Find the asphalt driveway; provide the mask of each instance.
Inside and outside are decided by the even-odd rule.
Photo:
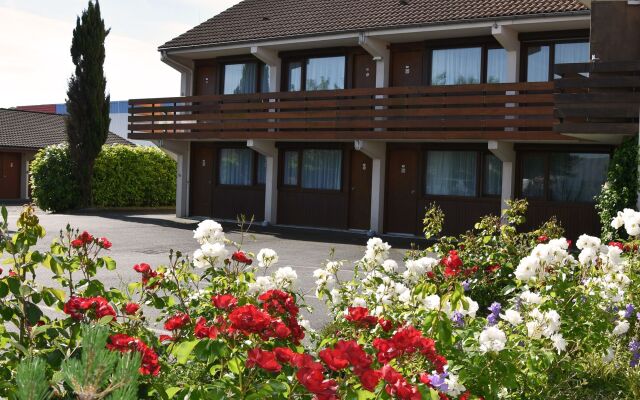
[[[167,212],[163,213],[92,211],[69,214],[52,214],[38,211],[40,222],[47,231],[46,237],[40,242],[36,249],[47,250],[49,244],[67,224],[89,232],[95,236],[106,237],[114,244],[109,255],[117,262],[116,271],[101,271],[98,276],[105,286],[123,288],[130,282],[139,280],[140,276],[131,267],[144,261],[154,267],[168,263],[169,249],[179,250],[185,253],[191,253],[199,247],[192,236],[198,221],[191,219],[180,219]],[[347,260],[345,269],[351,270],[354,261],[362,257],[367,238],[364,234],[290,228],[271,227],[267,228],[257,226],[251,231],[253,238],[245,238],[245,250],[256,252],[265,247],[274,249],[279,255],[279,266],[291,266],[298,272],[300,290],[304,293],[308,304],[315,309],[309,317],[314,327],[319,328],[327,318],[323,303],[315,297],[313,272],[334,252],[334,259]],[[391,257],[400,262],[406,249],[411,247],[412,239],[390,238],[390,242],[394,247]],[[14,229],[21,206],[8,206],[10,229]],[[235,224],[224,224],[227,237],[233,240],[240,240],[239,230]],[[47,269],[42,269],[38,280],[43,284],[52,285]]]

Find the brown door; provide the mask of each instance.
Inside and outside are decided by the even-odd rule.
[[[418,223],[417,216],[417,206],[419,188],[418,185],[418,151],[411,149],[394,149],[389,152],[388,160],[386,202],[386,231],[392,233],[405,233],[416,234]]]
[[[354,73],[353,88],[376,88],[376,64],[371,55],[367,54],[359,54],[354,57]]]
[[[191,167],[190,186],[191,190],[190,203],[190,215],[195,216],[211,216],[212,210],[212,193],[214,181],[214,151],[213,147],[204,145],[192,144],[191,155]]]
[[[195,77],[196,76],[194,88],[194,95],[217,95],[217,68],[214,66],[199,66],[196,69]]]
[[[21,153],[0,153],[0,199],[19,199],[20,195]]]
[[[392,54],[392,64],[391,85],[396,87],[413,86],[417,86],[422,85],[423,79],[423,52],[420,50],[414,50],[410,51],[397,51]]]
[[[372,167],[372,160],[362,152],[353,150],[351,154],[350,186],[349,209],[349,229],[355,229],[368,230],[370,227],[371,203]]]

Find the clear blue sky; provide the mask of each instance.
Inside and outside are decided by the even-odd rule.
[[[236,0],[101,0],[100,4],[105,24],[112,29],[106,41],[106,55],[105,68],[109,91],[113,100],[125,100],[131,98],[179,95],[179,74],[161,62],[157,47],[167,41],[240,1]],[[0,0],[0,107],[33,104],[63,103],[66,97],[67,81],[73,71],[69,50],[76,18],[88,4],[88,0]]]

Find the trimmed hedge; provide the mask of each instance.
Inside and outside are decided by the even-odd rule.
[[[147,147],[133,147],[121,145],[105,145],[97,159],[94,168],[92,188],[93,205],[100,207],[145,207],[168,206],[175,204],[176,176],[176,162],[159,149]],[[61,211],[77,207],[79,198],[79,191],[71,173],[73,167],[65,144],[48,147],[38,152],[31,164],[31,176],[32,194],[35,202],[41,209],[51,211]]]

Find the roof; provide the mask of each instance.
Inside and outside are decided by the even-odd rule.
[[[446,23],[462,22],[482,19],[519,16],[533,16],[574,13],[583,14],[588,12],[588,8],[577,0],[244,0],[183,34],[162,45],[159,49],[212,45],[235,42],[254,41],[321,34]]]
[[[19,110],[7,109],[0,109],[0,147],[32,149],[39,149],[47,146],[66,142],[66,130],[65,115],[61,115]],[[115,134],[110,132],[106,142],[108,144],[116,144],[133,145],[131,142]]]

